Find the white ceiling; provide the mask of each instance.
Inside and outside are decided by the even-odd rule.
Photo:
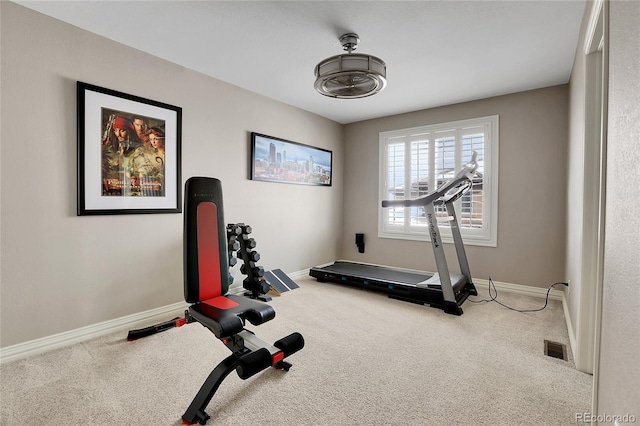
[[[569,80],[585,5],[585,0],[437,1],[16,1],[17,3],[116,41],[243,88],[343,123],[351,122],[566,83]],[[323,59],[344,52],[337,38],[347,32],[358,32],[361,41],[357,51],[382,58],[387,64],[387,88],[379,94],[362,99],[340,100],[322,96],[314,91],[314,66]]]

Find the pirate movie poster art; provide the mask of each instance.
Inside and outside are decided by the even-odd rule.
[[[102,196],[159,197],[165,196],[165,150],[164,146],[165,132],[165,121],[156,118],[137,115],[133,113],[102,108],[102,122],[104,130],[102,137],[101,157],[102,161]]]
[[[103,88],[78,82],[78,215],[148,213],[181,213],[181,178],[180,174],[181,122],[181,108]]]

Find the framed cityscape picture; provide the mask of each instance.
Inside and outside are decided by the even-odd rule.
[[[253,132],[251,136],[251,180],[310,185],[332,186],[332,151]]]

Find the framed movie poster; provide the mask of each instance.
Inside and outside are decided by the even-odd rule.
[[[77,215],[86,215],[160,213],[181,213],[181,108],[77,81],[78,133],[78,198]]]

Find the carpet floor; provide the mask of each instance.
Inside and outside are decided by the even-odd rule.
[[[305,336],[305,348],[288,359],[294,366],[287,372],[270,368],[244,381],[233,373],[223,382],[206,410],[212,416],[209,425],[575,425],[575,413],[590,412],[592,377],[576,370],[571,357],[566,361],[544,355],[544,339],[570,345],[561,303],[553,300],[543,312],[516,313],[494,303],[464,303],[464,316],[451,316],[440,310],[387,298],[384,294],[304,278],[297,281],[301,288],[273,298],[277,318],[258,327],[248,326],[261,339],[271,343],[297,330]],[[113,334],[0,366],[0,425],[129,425],[135,423],[150,425],[182,425],[180,418],[212,369],[231,353],[205,328],[195,323],[127,343],[125,333]],[[503,292],[497,299],[521,310],[541,307],[545,300]],[[476,300],[488,297],[483,293]]]

